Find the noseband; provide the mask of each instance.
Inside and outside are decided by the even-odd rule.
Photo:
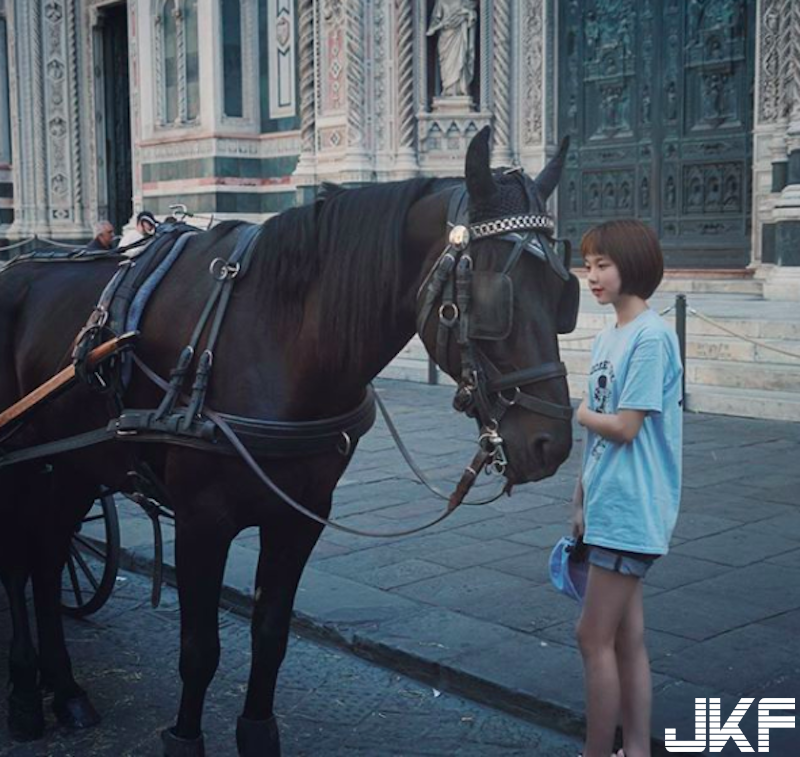
[[[470,224],[468,218],[466,189],[459,189],[452,196],[448,213],[449,242],[418,292],[417,329],[421,336],[439,300],[435,361],[448,372],[450,342],[454,335],[460,356],[461,370],[453,403],[456,410],[475,418],[480,424],[480,445],[490,456],[490,470],[504,475],[508,462],[503,440],[499,433],[500,422],[508,410],[516,405],[536,414],[560,420],[571,420],[572,406],[548,401],[521,391],[525,387],[554,379],[565,378],[568,372],[563,362],[552,362],[503,374],[479,346],[477,340],[503,340],[510,334],[513,303],[513,288],[510,274],[524,252],[529,252],[546,261],[562,279],[569,281],[568,263],[564,264],[553,251],[551,245],[540,241],[539,234],[545,234],[551,241],[554,231],[554,220],[550,215],[529,213]],[[476,272],[470,247],[473,242],[494,237],[513,245],[511,253],[501,272]],[[531,206],[534,201],[531,190],[524,178],[520,176]]]

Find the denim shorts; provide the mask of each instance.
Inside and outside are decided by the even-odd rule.
[[[630,552],[592,545],[588,545],[588,562],[598,567],[625,575],[643,578],[655,561],[660,555]]]

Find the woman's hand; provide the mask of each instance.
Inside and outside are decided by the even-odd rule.
[[[587,398],[585,395],[576,413],[576,418],[578,422],[581,426],[586,426],[586,422],[587,416],[591,411],[589,410]]]
[[[576,505],[573,511],[571,526],[571,530],[573,538],[577,539],[583,536],[585,529],[584,510],[582,505],[578,506]]]

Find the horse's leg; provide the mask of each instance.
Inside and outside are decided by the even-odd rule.
[[[40,738],[44,729],[44,721],[41,692],[38,681],[39,666],[30,628],[25,596],[25,589],[29,576],[28,567],[23,564],[15,564],[0,569],[0,576],[8,597],[12,624],[12,635],[9,657],[9,679],[11,690],[9,696],[8,725],[12,738],[22,741]]]
[[[184,684],[176,726],[161,732],[166,757],[201,757],[204,753],[202,730],[202,713],[206,691],[217,669],[220,651],[218,620],[218,608],[225,565],[231,542],[237,532],[222,517],[205,519],[201,513],[192,513],[185,519],[179,518],[176,523],[176,569],[180,607],[181,631],[180,675]],[[216,506],[203,509],[221,514],[223,502],[218,499]]]
[[[100,716],[91,703],[88,696],[75,680],[65,640],[61,607],[61,578],[75,526],[88,510],[94,498],[94,492],[87,489],[81,491],[74,483],[58,479],[58,472],[52,475],[44,501],[46,508],[39,527],[33,570],[33,589],[39,641],[40,667],[43,681],[52,687],[54,693],[53,711],[62,725],[76,729],[88,728],[100,722]]]
[[[30,471],[26,468],[21,470],[6,471],[0,478],[0,492],[4,501],[2,514],[3,532],[0,542],[0,577],[8,598],[12,627],[12,635],[9,653],[9,683],[11,690],[9,696],[8,726],[13,738],[20,740],[38,739],[44,731],[44,721],[37,654],[33,643],[26,602],[25,592],[30,573],[29,511],[30,499],[25,482],[31,479]]]
[[[295,595],[304,567],[322,531],[322,527],[313,521],[294,514],[287,514],[284,519],[260,530],[260,553],[256,579],[256,588],[252,622],[252,654],[251,669],[244,711],[237,724],[237,746],[241,757],[280,757],[279,734],[273,711],[276,682],[280,666],[285,656]]]

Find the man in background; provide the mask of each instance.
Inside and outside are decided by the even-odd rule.
[[[99,220],[94,227],[94,238],[86,247],[87,250],[96,251],[112,249],[114,234],[114,229],[112,224],[107,220]]]

